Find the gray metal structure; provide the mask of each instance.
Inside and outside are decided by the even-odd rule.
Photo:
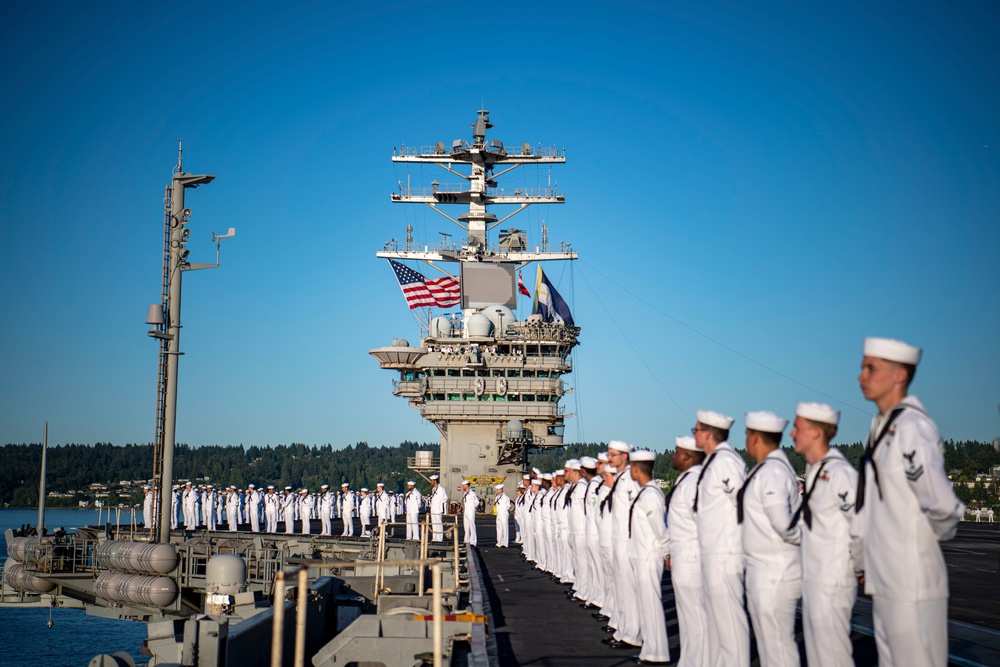
[[[488,111],[480,110],[474,123],[471,142],[457,138],[448,150],[442,141],[428,147],[406,147],[394,151],[392,162],[421,165],[436,165],[462,182],[416,188],[400,183],[400,191],[391,195],[392,202],[426,205],[463,230],[459,243],[443,232],[441,245],[414,245],[410,226],[404,243],[392,241],[375,254],[378,258],[418,260],[446,274],[435,262],[458,264],[461,281],[461,309],[450,317],[432,317],[425,311],[420,347],[411,347],[404,339],[370,351],[383,368],[399,372],[392,393],[405,399],[441,432],[440,481],[453,500],[462,495],[456,489],[463,479],[471,479],[483,497],[492,495],[495,483],[507,482],[512,490],[526,465],[528,447],[562,447],[565,413],[559,402],[565,391],[563,377],[572,371],[571,352],[578,342],[579,327],[548,322],[533,314],[526,322],[516,321],[517,271],[529,262],[577,259],[577,255],[567,243],[550,249],[544,225],[540,244],[532,246],[522,229],[498,230],[496,243],[489,234],[532,204],[563,204],[565,197],[549,184],[536,188],[499,186],[499,179],[526,165],[565,164],[565,154],[557,149],[522,144],[508,150],[501,141],[486,138],[491,125]],[[467,210],[454,217],[444,210],[445,206],[461,206]],[[500,219],[488,208],[509,207]]]

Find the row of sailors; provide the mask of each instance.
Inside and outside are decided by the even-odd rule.
[[[220,495],[211,484],[197,490],[189,481],[183,487],[175,485],[172,495],[171,528],[175,529],[181,525],[187,530],[197,530],[200,526],[213,531],[223,525],[235,532],[240,525],[248,524],[252,532],[278,533],[278,521],[284,522],[284,533],[294,535],[295,521],[300,522],[300,534],[310,534],[312,519],[321,520],[321,535],[332,535],[332,519],[338,518],[343,521],[343,536],[354,536],[354,517],[360,519],[361,536],[370,537],[373,518],[378,525],[396,522],[398,514],[406,514],[406,539],[419,541],[419,515],[421,511],[429,512],[435,527],[434,539],[443,540],[443,515],[447,508],[447,495],[439,484],[437,474],[431,477],[432,493],[425,498],[412,481],[407,482],[407,491],[399,495],[386,490],[384,483],[377,483],[375,493],[364,487],[356,494],[347,482],[342,483],[340,492],[334,494],[325,483],[318,494],[310,494],[306,488],[296,493],[288,486],[279,494],[274,485],[268,485],[264,493],[251,483],[244,494],[233,485]],[[143,514],[147,529],[152,525],[154,495],[151,488],[146,486]]]
[[[798,403],[791,434],[796,450],[808,464],[801,492],[797,475],[779,445],[788,421],[770,412],[746,412],[746,448],[757,465],[748,473],[743,459],[727,442],[734,419],[717,412],[700,410],[691,436],[678,437],[671,465],[681,473],[666,499],[651,475],[655,454],[615,440],[600,457],[567,461],[564,470],[544,475],[536,469],[518,490],[515,517],[524,558],[571,587],[567,595],[601,611],[594,616],[607,619],[605,642],[615,648],[641,648],[636,663],[661,664],[670,661],[660,589],[663,568],[670,568],[680,635],[680,665],[745,666],[750,662],[749,627],[752,623],[761,666],[801,664],[794,633],[797,603],[801,600],[807,664],[853,666],[850,620],[859,582],[873,599],[874,630],[880,665],[939,666],[947,664],[947,573],[939,542],[952,538],[965,511],[945,473],[941,437],[920,402],[907,393],[922,351],[898,340],[866,338],[859,381],[863,394],[878,407],[858,471],[830,444],[839,426],[839,412],[822,403]]]

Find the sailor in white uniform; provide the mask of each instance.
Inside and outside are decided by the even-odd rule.
[[[170,526],[172,530],[177,528],[179,521],[179,511],[182,505],[179,485],[175,485],[172,487],[171,500],[171,509]]]
[[[597,522],[598,526],[598,543],[599,567],[602,574],[601,586],[603,594],[599,603],[601,610],[600,615],[607,620],[607,624],[601,630],[613,632],[617,626],[615,619],[615,599],[613,541],[613,520],[611,515],[610,494],[618,472],[605,452],[602,470],[602,479],[603,483],[597,490],[598,514]]]
[[[260,507],[262,499],[262,494],[256,488],[255,484],[249,484],[246,496],[246,506],[247,516],[250,523],[250,528],[252,532],[260,532]]]
[[[631,477],[638,488],[629,508],[628,541],[628,551],[633,575],[632,586],[636,602],[642,647],[637,660],[638,664],[665,664],[671,661],[661,594],[661,582],[664,566],[669,554],[669,540],[665,522],[665,502],[663,493],[658,484],[652,477],[656,454],[648,450],[633,450],[629,456],[629,466]]]
[[[443,516],[447,509],[448,500],[446,491],[444,490],[439,481],[439,475],[434,474],[429,477],[432,487],[430,498],[430,510],[432,537],[432,541],[442,541],[444,536],[443,531]]]
[[[477,539],[475,519],[479,504],[479,499],[476,493],[471,490],[471,483],[466,479],[463,483],[463,488],[464,494],[462,503],[463,509],[464,544],[473,546],[477,546]]]
[[[370,529],[373,504],[373,499],[369,492],[368,488],[364,487],[361,490],[361,494],[359,502],[359,515],[361,526],[361,537],[371,537]]]
[[[374,499],[375,511],[377,521],[377,525],[381,529],[388,529],[385,525],[389,520],[390,506],[390,499],[385,490],[385,486],[383,482],[379,482],[376,486],[376,490]],[[389,529],[387,536],[392,534]]]
[[[792,433],[796,452],[804,457],[807,463],[802,502],[792,521],[801,531],[802,589],[802,621],[807,661],[811,667],[853,667],[850,621],[857,591],[857,575],[854,565],[862,545],[855,528],[855,497],[858,474],[840,451],[828,445],[837,432],[840,413],[827,405],[818,403],[798,403]]]
[[[182,508],[186,530],[196,530],[198,521],[197,508],[198,491],[193,488],[189,480],[185,485],[182,495]]]
[[[264,505],[265,527],[267,533],[277,533],[277,524],[281,503],[280,499],[273,485],[267,485],[267,492],[264,496],[263,501]]]
[[[226,513],[229,531],[238,531],[239,513],[239,495],[235,486],[230,486],[228,494],[226,498]]]
[[[332,521],[334,513],[334,506],[336,501],[336,497],[329,489],[328,484],[321,485],[319,501],[319,513],[321,521],[321,535],[332,535]]]
[[[301,526],[300,530],[302,535],[309,535],[311,531],[311,520],[314,514],[314,510],[313,499],[310,495],[308,489],[302,488],[297,503],[297,509],[301,522]]]
[[[880,666],[915,667],[947,664],[948,574],[939,543],[953,538],[965,511],[944,471],[943,443],[936,426],[917,398],[907,394],[921,356],[921,350],[894,339],[866,338],[859,382],[865,398],[875,403],[880,413],[874,416],[866,449],[861,463],[856,508],[863,523],[865,592],[873,598],[874,627]]]
[[[342,536],[354,536],[354,522],[355,494],[350,490],[348,481],[341,484],[341,518],[344,526]]]
[[[571,459],[565,463],[567,483],[565,494],[566,527],[569,545],[567,552],[573,579],[572,593],[575,599],[586,603],[590,583],[587,562],[586,533],[586,498],[589,480],[584,474],[583,461],[578,459]]]
[[[671,571],[671,581],[677,614],[680,645],[679,667],[699,667],[706,663],[708,634],[700,551],[693,507],[695,493],[705,454],[697,448],[693,437],[684,436],[675,438],[676,447],[672,460],[672,467],[681,473],[665,500],[670,550],[668,565]]]
[[[631,504],[639,490],[639,486],[632,478],[629,465],[629,457],[632,447],[629,443],[619,440],[611,440],[608,445],[609,461],[618,470],[609,497],[611,515],[612,565],[611,576],[615,590],[614,601],[614,613],[609,624],[616,628],[609,645],[615,648],[627,649],[636,648],[642,644],[641,630],[638,616],[640,612],[632,583],[632,564],[629,555],[629,515]]]
[[[202,509],[203,517],[207,530],[214,531],[217,527],[217,509],[221,506],[218,495],[214,489],[213,485],[209,484],[206,488],[206,492],[202,497]]]
[[[741,533],[737,523],[736,496],[745,479],[746,467],[742,457],[726,442],[733,419],[718,412],[699,410],[693,433],[696,444],[708,456],[699,475],[693,507],[696,517],[701,557],[709,635],[707,665],[714,667],[747,667],[750,661],[749,646],[749,624],[743,607],[744,587],[744,569]]]
[[[151,529],[153,525],[153,499],[154,495],[150,485],[144,485],[143,520],[145,528]]]
[[[496,529],[497,537],[496,546],[500,548],[505,548],[509,546],[509,515],[512,504],[511,498],[504,493],[504,484],[495,485],[496,495],[494,501],[494,505],[496,512]]]
[[[284,490],[285,492],[281,499],[281,515],[284,521],[285,527],[285,534],[294,534],[294,530],[295,512],[297,503],[291,486],[286,486]]]
[[[404,498],[406,522],[406,540],[419,541],[420,535],[419,514],[422,503],[422,495],[415,485],[415,481],[407,481],[408,488]]]
[[[792,521],[800,503],[797,474],[779,445],[788,421],[770,412],[746,412],[746,449],[757,463],[737,495],[737,520],[742,529],[742,539],[746,568],[745,580],[747,603],[754,632],[761,667],[798,667],[800,659],[794,632],[796,609],[801,592],[800,530]]]
[[[530,475],[526,475],[527,482],[523,481],[518,483],[516,490],[516,497],[514,500],[514,515],[515,537],[515,543],[519,545],[523,543],[522,532],[524,505],[526,498],[526,483],[530,483]]]

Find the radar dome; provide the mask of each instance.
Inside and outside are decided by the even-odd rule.
[[[490,319],[481,313],[477,313],[469,317],[466,323],[466,328],[470,337],[486,337],[490,335],[494,326]]]
[[[452,336],[452,324],[449,318],[440,316],[431,320],[429,328],[429,335],[433,338],[446,338]]]
[[[493,324],[494,330],[502,333],[505,328],[517,321],[516,317],[511,309],[503,305],[495,304],[484,308],[482,312]]]
[[[507,422],[506,427],[506,437],[510,439],[520,439],[523,435],[523,428],[521,420],[512,419]]]
[[[392,347],[409,347],[410,345],[408,341],[404,339],[398,338],[394,338],[392,342]]]

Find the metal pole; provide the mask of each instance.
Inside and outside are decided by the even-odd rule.
[[[275,579],[273,598],[273,621],[271,655],[271,667],[282,667],[283,636],[284,632],[285,589],[284,572],[278,572]]]
[[[39,487],[38,516],[38,520],[36,532],[39,539],[44,535],[44,524],[46,491],[46,470],[47,448],[47,440],[48,426],[46,420],[44,424],[42,449],[41,454],[40,482]]]
[[[307,612],[308,590],[308,568],[303,567],[299,569],[298,578],[298,593],[296,615],[296,628],[294,662],[294,667],[304,667],[305,659],[306,617]]]
[[[442,663],[442,616],[441,593],[441,565],[439,563],[432,566],[432,586],[433,590],[432,599],[433,619],[432,623],[433,633],[433,663],[434,667],[441,667]]]

